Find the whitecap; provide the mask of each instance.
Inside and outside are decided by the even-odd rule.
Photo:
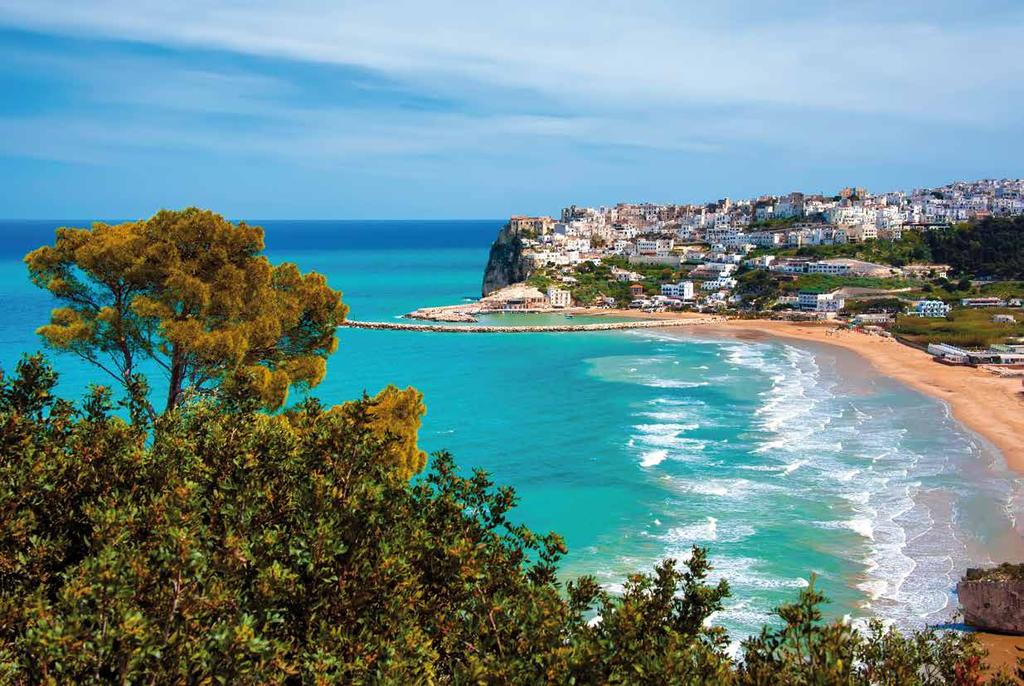
[[[658,450],[645,451],[641,457],[641,466],[646,468],[656,466],[665,460],[668,455],[668,451],[663,449]]]

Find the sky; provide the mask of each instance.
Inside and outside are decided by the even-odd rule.
[[[960,178],[1024,177],[1024,2],[933,1],[865,2],[521,0],[515,2],[268,0],[0,0],[0,218],[122,218],[148,216],[161,207],[205,206],[235,218],[500,218],[514,213],[551,214],[568,204],[605,205],[622,201],[695,202],[794,191],[831,193],[850,184],[879,191],[937,185]]]

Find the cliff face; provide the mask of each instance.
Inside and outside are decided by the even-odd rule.
[[[959,600],[963,610],[965,623],[971,626],[1003,633],[1024,634],[1024,581],[1017,578],[986,578],[985,571],[971,569],[958,585],[957,589]]]
[[[530,274],[530,266],[523,254],[523,243],[519,236],[513,233],[507,224],[499,232],[491,247],[482,285],[482,295],[486,296],[494,291],[514,283],[523,282]]]

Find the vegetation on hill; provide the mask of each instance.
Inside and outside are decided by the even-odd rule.
[[[737,275],[737,282],[736,293],[741,295],[746,303],[759,309],[769,307],[783,292],[783,285],[777,274],[761,269],[752,269],[750,270],[741,270]]]
[[[768,229],[784,229],[792,226],[797,223],[805,221],[809,218],[794,217],[774,218],[750,222],[747,227],[748,231]]]
[[[942,230],[927,232],[926,238],[935,260],[952,266],[958,273],[1012,280],[1024,279],[1024,215],[1010,218],[988,218]]]
[[[1024,564],[1003,563],[995,567],[969,570],[965,576],[966,581],[998,581],[996,582],[1009,581],[1020,582],[1024,581]]]
[[[660,294],[660,284],[684,280],[688,272],[686,268],[676,269],[666,265],[652,265],[630,264],[626,258],[606,257],[597,265],[587,262],[576,265],[571,275],[577,282],[566,285],[559,278],[559,270],[547,269],[536,271],[527,279],[527,283],[543,290],[552,285],[570,290],[575,303],[591,304],[603,297],[613,297],[620,306],[627,306],[633,298],[630,292],[631,281],[618,281],[612,274],[612,267],[623,269],[639,274],[641,278],[635,282],[644,286],[644,292],[649,295]]]
[[[840,258],[858,259],[863,261],[900,267],[916,263],[928,263],[932,261],[931,249],[925,238],[918,232],[906,231],[899,241],[879,240],[871,240],[863,242],[832,245],[803,246],[798,248],[778,249],[767,251],[780,256],[790,256],[811,257],[819,259]]]
[[[934,343],[946,343],[971,348],[984,348],[993,344],[1006,343],[1010,338],[1024,337],[1024,322],[1020,310],[996,308],[954,308],[946,318],[932,318],[904,315],[899,317],[893,329],[894,332],[913,342],[921,344]],[[1001,313],[1010,314],[1017,318],[1017,324],[997,323],[992,322],[992,315]]]
[[[846,287],[892,290],[912,287],[914,283],[905,279],[876,277],[854,276],[840,276],[821,274],[807,274],[799,276],[795,281],[783,282],[782,289],[788,292],[795,292],[807,289],[816,289],[824,291],[831,291]]]

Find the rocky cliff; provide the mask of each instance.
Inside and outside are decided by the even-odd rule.
[[[482,287],[482,295],[486,296],[496,290],[512,284],[524,281],[530,274],[530,265],[523,253],[523,243],[520,237],[513,232],[507,224],[499,232],[491,247],[489,256],[484,275]]]
[[[1011,565],[1005,564],[993,569],[969,569],[966,575],[957,586],[958,597],[963,610],[965,623],[974,627],[1003,633],[1024,634],[1024,565]]]

